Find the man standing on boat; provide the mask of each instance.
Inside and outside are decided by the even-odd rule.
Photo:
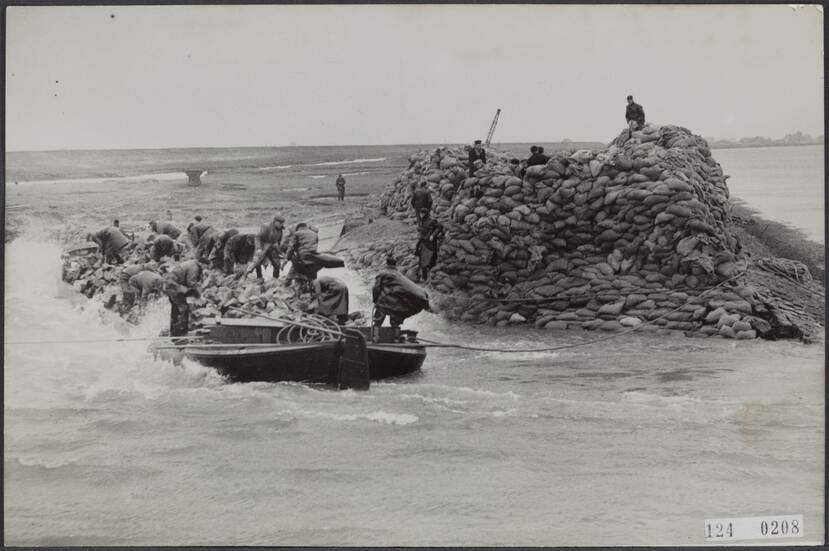
[[[170,327],[170,336],[176,337],[186,335],[189,329],[190,306],[187,301],[187,297],[199,297],[197,286],[202,276],[202,268],[198,261],[194,259],[176,264],[165,277],[164,291],[171,303]]]
[[[373,325],[380,328],[388,314],[392,327],[399,327],[405,319],[430,308],[428,293],[397,270],[396,260],[391,255],[387,257],[386,268],[376,276],[372,291],[374,304]]]
[[[275,215],[270,223],[262,225],[258,233],[255,237],[255,260],[253,266],[246,271],[245,275],[255,270],[257,278],[262,278],[262,265],[265,260],[269,261],[273,268],[273,278],[275,279],[279,277],[282,259],[282,244],[285,219],[280,215]]]
[[[328,276],[321,276],[313,282],[314,289],[318,305],[316,311],[320,315],[336,320],[340,325],[345,324],[348,320],[349,298],[349,294],[347,285],[339,279]]]
[[[336,186],[338,193],[338,201],[344,201],[345,191],[345,187],[346,181],[342,174],[339,174],[336,180]]]
[[[115,226],[110,226],[99,231],[93,234],[91,233],[87,235],[87,241],[94,241],[98,246],[104,262],[122,264],[124,263],[123,255],[131,248],[131,241]]]

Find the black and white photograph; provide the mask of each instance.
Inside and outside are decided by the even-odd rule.
[[[157,546],[543,547],[824,545],[825,541],[825,276],[824,11],[819,4],[337,4],[45,5],[6,6],[4,24],[3,544],[22,547]]]

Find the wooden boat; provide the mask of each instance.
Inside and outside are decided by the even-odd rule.
[[[317,338],[312,342],[303,342],[302,328],[288,322],[264,320],[222,318],[172,345],[156,345],[152,348],[163,356],[174,360],[183,357],[213,368],[233,382],[264,381],[268,382],[291,381],[328,384],[341,388],[369,388],[369,381],[402,376],[420,370],[426,356],[425,346],[416,339],[416,332],[387,327],[378,328],[362,327],[339,327],[340,336],[330,335],[321,340]],[[319,338],[319,330],[310,332]]]

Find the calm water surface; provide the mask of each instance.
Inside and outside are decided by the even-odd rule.
[[[338,392],[296,384],[226,384],[214,372],[193,363],[178,367],[151,359],[144,342],[32,346],[7,343],[31,339],[66,340],[151,336],[166,322],[166,304],[155,307],[142,326],[127,333],[92,304],[82,308],[56,296],[59,246],[23,237],[6,247],[4,512],[6,545],[521,545],[702,544],[704,518],[772,514],[805,514],[807,542],[823,539],[824,346],[639,335],[554,354],[504,354],[432,349],[421,374],[373,386],[369,392]],[[456,326],[424,313],[410,323],[431,338],[520,349],[595,338],[592,333],[559,333]],[[359,306],[368,300],[364,285],[345,273]]]
[[[760,212],[763,217],[784,223],[803,230],[809,238],[820,243],[824,243],[824,202],[825,190],[824,167],[824,149],[822,145],[809,146],[773,147],[713,150],[712,154],[721,165],[725,173],[732,176],[727,182],[732,195],[741,199],[749,206]]]

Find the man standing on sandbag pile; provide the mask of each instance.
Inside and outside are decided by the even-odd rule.
[[[184,249],[182,244],[176,241],[168,235],[160,234],[151,242],[150,255],[153,260],[157,262],[166,256],[174,257],[176,261],[178,260]]]
[[[198,261],[194,259],[178,263],[166,275],[164,285],[164,291],[171,303],[170,328],[170,337],[185,336],[189,330],[190,306],[187,301],[188,297],[198,298],[200,294],[197,287],[202,275],[202,268]]]
[[[296,225],[294,233],[288,239],[286,259],[292,262],[292,266],[287,277],[286,285],[290,283],[297,275],[301,276],[301,280],[305,282],[313,281],[317,277],[317,273],[324,268],[344,267],[344,261],[335,256],[317,251],[319,239],[317,230],[306,223],[301,222]]]
[[[158,269],[157,263],[153,262],[146,262],[148,263],[132,264],[123,267],[119,275],[119,283],[122,293],[122,297],[121,308],[123,313],[132,308],[135,301],[135,295],[130,284],[131,278],[137,274],[146,271],[154,271]]]
[[[430,270],[436,264],[440,247],[444,234],[444,228],[442,224],[430,216],[428,210],[424,209],[422,216],[423,221],[420,230],[420,235],[415,250],[415,254],[418,258],[418,264],[420,273],[421,281],[427,281]]]
[[[426,181],[422,181],[419,186],[413,190],[411,200],[411,205],[415,212],[418,229],[422,224],[422,212],[425,208],[426,212],[430,212],[433,202],[431,194],[428,189]]]
[[[223,231],[219,233],[215,240],[213,248],[209,256],[210,266],[215,269],[223,269],[225,261],[225,254],[224,256],[225,247],[229,239],[239,234],[238,229],[232,228]]]
[[[387,315],[390,317],[390,323],[392,327],[400,327],[404,320],[424,310],[430,310],[428,293],[397,270],[397,263],[393,256],[389,255],[386,261],[386,269],[377,274],[372,290],[374,304],[373,327],[381,327]]]
[[[349,308],[349,292],[346,284],[339,279],[327,276],[322,276],[313,281],[313,285],[317,301],[316,313],[336,321],[341,325],[345,324],[348,320]]]
[[[122,264],[124,263],[123,255],[135,245],[115,226],[110,226],[99,231],[93,234],[87,234],[87,241],[94,241],[98,246],[104,262]]]
[[[181,234],[181,230],[180,230],[170,222],[159,222],[155,220],[151,220],[149,223],[150,230],[158,234],[166,235],[170,237],[175,240],[177,240]]]
[[[634,102],[632,95],[627,95],[627,103],[625,116],[629,127],[629,140],[632,136],[632,131],[641,129],[645,123],[645,114],[642,106]]]
[[[473,148],[469,150],[468,163],[469,177],[472,177],[477,169],[475,165],[475,161],[480,161],[482,165],[486,164],[486,154],[482,146],[481,140],[475,140]]]
[[[232,274],[236,264],[243,264],[245,265],[253,259],[256,249],[256,237],[252,234],[241,234],[237,233],[229,238],[224,248],[223,255],[223,264],[222,268],[225,274]],[[260,257],[260,261],[264,258],[265,257]],[[278,276],[278,270],[276,272]]]
[[[273,278],[275,279],[279,277],[282,259],[282,245],[285,220],[281,215],[275,215],[270,223],[262,225],[258,233],[255,237],[255,258],[253,266],[246,271],[245,275],[255,270],[257,278],[263,278],[261,265],[267,259],[273,268]]]
[[[548,162],[548,157],[543,154],[543,147],[535,146],[531,146],[531,156],[527,159],[526,164],[527,167],[539,165],[544,165]]]
[[[336,186],[338,194],[338,201],[344,201],[345,191],[345,187],[346,181],[342,174],[339,174],[336,180]]]

